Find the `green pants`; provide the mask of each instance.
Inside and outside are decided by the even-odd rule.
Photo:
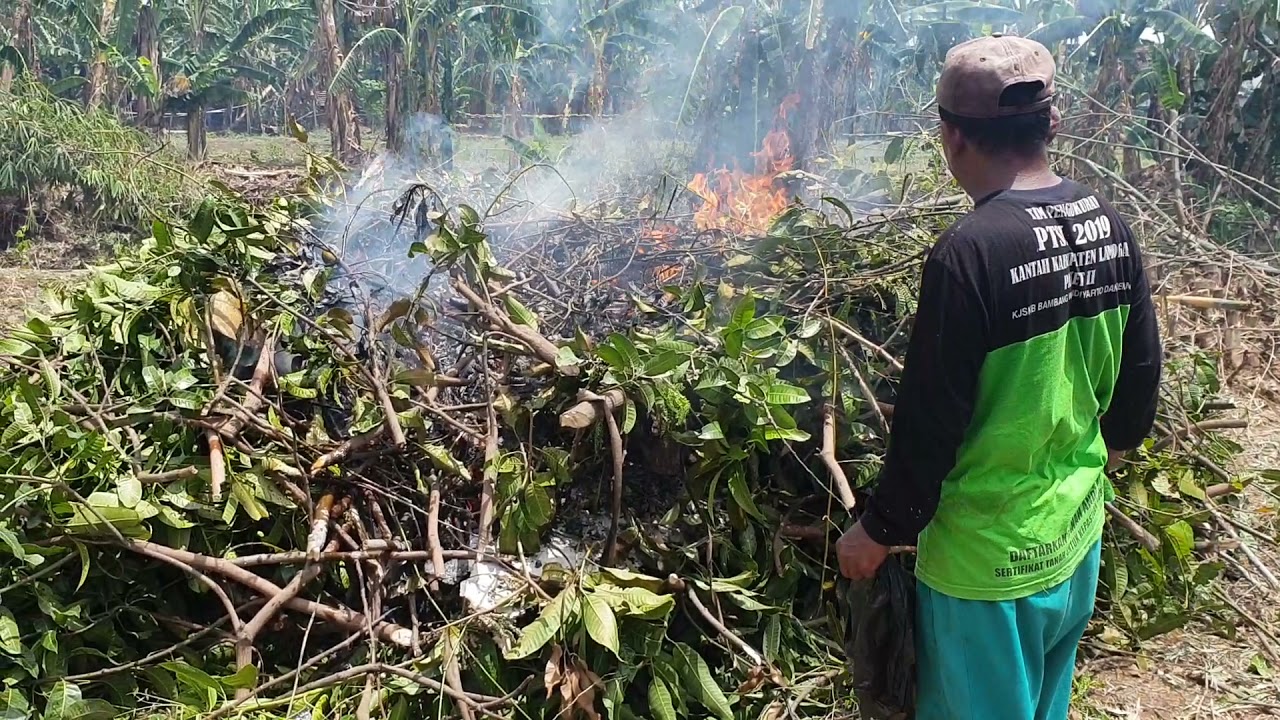
[[[917,622],[918,720],[1067,720],[1077,648],[1092,615],[1098,581],[1101,547],[1100,541],[1066,582],[1029,597],[999,602],[962,600],[941,594],[918,582]]]

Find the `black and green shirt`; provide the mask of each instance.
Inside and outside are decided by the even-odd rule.
[[[1100,536],[1110,486],[1104,475],[1108,447],[1125,451],[1139,445],[1153,425],[1161,364],[1161,346],[1139,248],[1126,224],[1109,204],[1080,184],[1066,180],[1046,189],[1000,191],[979,201],[975,209],[944,233],[925,261],[918,311],[902,376],[885,466],[861,523],[872,538],[884,545],[918,545],[917,577],[934,590],[963,599],[1002,600],[1028,596],[1067,579]]]

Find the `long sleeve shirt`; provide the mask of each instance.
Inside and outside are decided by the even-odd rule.
[[[1105,201],[1076,182],[1065,180],[1049,189],[999,192],[980,201],[972,212],[945,232],[925,260],[918,309],[899,386],[888,452],[876,489],[860,521],[872,539],[886,545],[918,544],[917,576],[936,590],[971,599],[1001,599],[1031,594],[1068,576],[1100,533],[1107,449],[1126,450],[1139,445],[1154,423],[1162,353],[1140,249],[1127,225]]]

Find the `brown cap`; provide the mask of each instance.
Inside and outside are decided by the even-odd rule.
[[[938,106],[947,112],[964,118],[985,119],[1036,112],[1050,106],[1054,95],[1055,62],[1049,50],[1038,42],[1025,38],[994,35],[972,39],[954,46],[946,56],[936,95]],[[1015,106],[1000,106],[1001,94],[1012,85],[1035,82],[1044,85],[1033,103]]]

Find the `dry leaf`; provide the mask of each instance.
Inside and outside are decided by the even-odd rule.
[[[757,666],[751,669],[748,674],[747,678],[741,683],[736,692],[740,695],[744,695],[753,692],[763,686],[766,680],[766,673],[765,668]]]
[[[544,676],[544,683],[547,693],[547,699],[551,698],[553,692],[557,686],[561,685],[564,677],[561,668],[561,660],[563,652],[561,646],[557,644],[552,646],[551,657],[547,660]]]
[[[581,710],[588,720],[599,720],[600,717],[595,708],[595,700],[597,689],[603,691],[605,686],[601,678],[597,675],[579,659],[575,658],[575,667],[572,673],[575,679],[575,684],[580,688],[576,695],[576,707]]]
[[[210,319],[213,329],[218,333],[230,339],[238,339],[240,329],[244,322],[243,305],[237,296],[226,290],[219,290],[210,298]]]
[[[569,672],[564,675],[559,686],[561,697],[561,705],[560,714],[570,717],[572,715],[570,711],[573,706],[574,700],[577,693],[577,677],[575,672]]]

